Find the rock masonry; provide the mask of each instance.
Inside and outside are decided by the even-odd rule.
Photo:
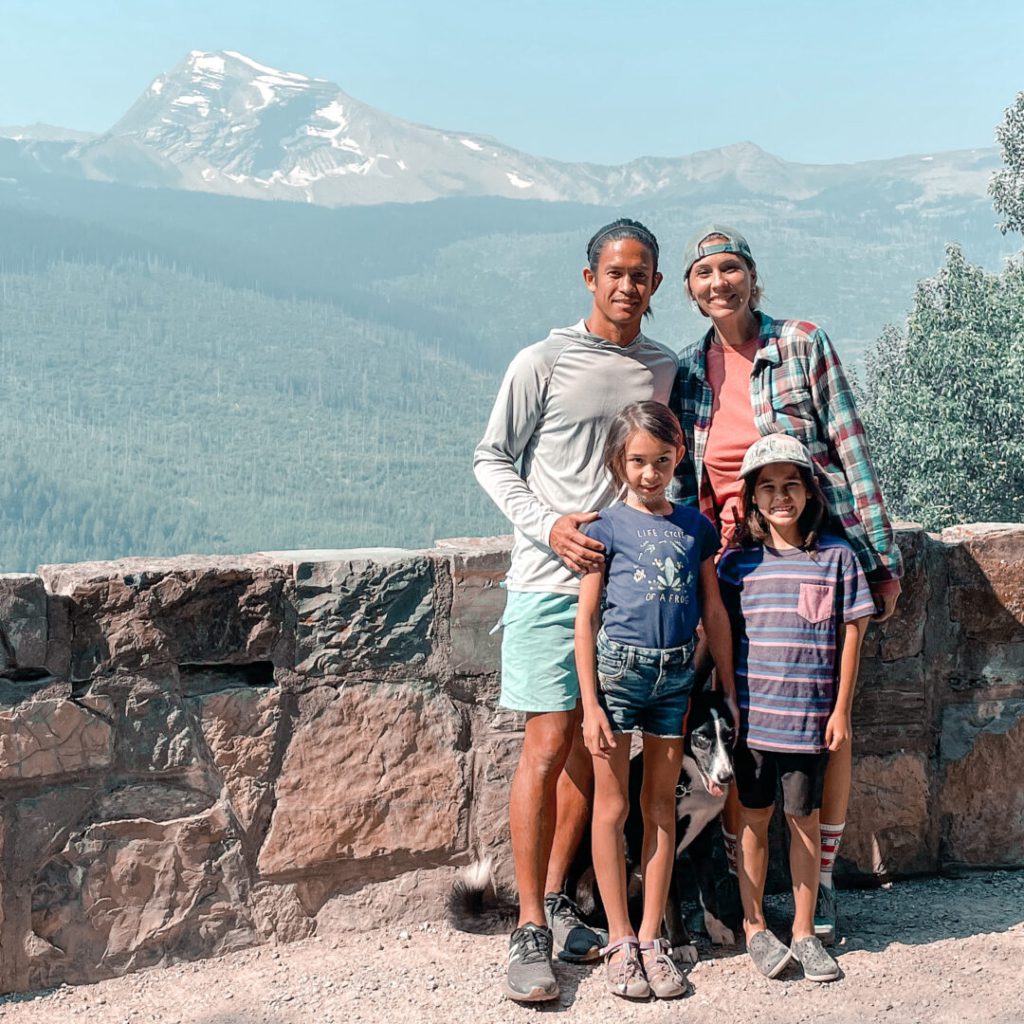
[[[441,898],[457,869],[481,854],[492,855],[501,881],[511,882],[506,812],[522,721],[497,709],[499,638],[489,632],[501,613],[508,543],[502,538],[443,542],[427,552],[381,549],[140,560],[41,567],[39,574],[0,575],[0,992],[24,991],[338,929],[441,917]],[[854,883],[965,867],[1024,866],[1024,526],[975,525],[933,536],[912,528],[899,531],[908,571],[899,615],[868,635],[855,712],[854,794],[839,870]]]

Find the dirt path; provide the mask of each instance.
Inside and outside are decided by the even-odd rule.
[[[69,987],[30,996],[0,997],[2,1024],[174,1024],[443,1024],[483,1024],[534,1020],[538,1012],[561,1014],[569,1021],[669,1021],[702,1024],[823,1022],[827,1024],[1020,1024],[1024,1019],[1024,873],[1014,872],[903,883],[881,890],[842,894],[848,940],[838,949],[845,978],[827,987],[805,982],[798,971],[772,983],[755,975],[744,954],[734,950],[711,954],[706,948],[691,975],[695,993],[680,1004],[627,1004],[606,993],[599,970],[558,966],[563,998],[544,1010],[517,1007],[498,995],[506,939],[463,935],[440,925],[411,921],[381,933],[325,936],[290,945],[246,951],[212,961],[154,969],[88,986]]]

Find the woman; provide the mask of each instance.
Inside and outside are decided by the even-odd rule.
[[[756,265],[745,237],[732,228],[711,224],[694,234],[685,250],[684,277],[688,294],[712,326],[699,343],[681,355],[676,399],[689,455],[680,468],[681,501],[695,502],[720,528],[724,544],[732,538],[740,510],[740,467],[744,453],[759,437],[781,431],[800,439],[810,451],[835,525],[841,527],[868,579],[878,612],[874,621],[884,621],[893,613],[901,588],[902,565],[852,392],[836,353],[823,329],[804,321],[774,319],[758,309],[761,294]],[[815,914],[815,933],[825,942],[835,941],[836,907],[831,871],[844,829],[851,782],[851,743],[846,743],[829,758],[821,811],[821,878]],[[732,795],[722,822],[730,868],[735,869],[736,803]]]

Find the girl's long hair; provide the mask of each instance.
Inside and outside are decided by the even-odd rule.
[[[816,476],[812,471],[802,466],[796,466],[808,493],[807,504],[798,521],[798,526],[805,550],[814,551],[821,533],[828,523],[829,516],[828,505]],[[732,545],[740,547],[755,547],[770,541],[771,535],[769,524],[760,509],[755,505],[754,494],[760,474],[765,467],[761,468],[744,482],[741,498],[742,518],[738,524]]]
[[[652,400],[628,404],[611,420],[603,452],[603,463],[618,487],[624,485],[623,460],[628,439],[637,431],[644,431],[666,444],[679,448],[685,448],[683,434],[678,418],[666,405]]]

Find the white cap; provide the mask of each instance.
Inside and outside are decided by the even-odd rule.
[[[784,433],[772,433],[759,438],[745,453],[740,470],[740,477],[744,478],[768,464],[791,463],[814,472],[814,465],[807,447],[798,439]]]

